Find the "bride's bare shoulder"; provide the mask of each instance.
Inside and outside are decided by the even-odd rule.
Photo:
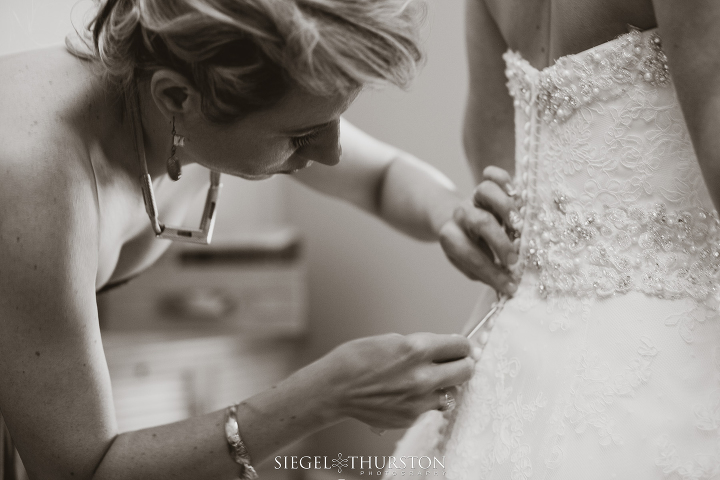
[[[628,31],[628,24],[644,30],[655,27],[657,23],[655,19],[652,0],[467,0],[484,2],[509,48],[520,52],[525,59],[538,69],[551,65],[556,59],[566,55],[575,54],[611,40]]]

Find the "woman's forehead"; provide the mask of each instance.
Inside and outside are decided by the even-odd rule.
[[[261,127],[283,132],[292,135],[298,135],[321,128],[337,121],[342,113],[344,113],[357,96],[357,93],[329,96],[318,96],[295,90],[289,93],[273,107],[256,112],[247,116],[245,120],[252,123],[257,127]]]

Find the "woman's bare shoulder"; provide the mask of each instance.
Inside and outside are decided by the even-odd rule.
[[[89,186],[92,194],[94,184],[92,168],[89,161],[88,143],[82,131],[83,111],[87,102],[81,100],[91,77],[79,61],[59,47],[0,57],[0,129],[4,140],[0,144],[0,199],[2,207],[0,215],[6,217],[16,208],[44,203],[46,208],[61,207],[64,201],[76,201],[85,196]]]
[[[96,237],[96,223],[97,215],[95,185],[92,170],[82,158],[83,152],[71,138],[65,144],[41,135],[34,136],[35,142],[23,142],[13,139],[0,146],[0,244],[14,241],[31,243],[40,248],[49,247],[48,242],[54,242],[55,252],[61,252],[60,243],[76,241],[83,232]]]
[[[68,127],[82,117],[82,110],[88,104],[93,85],[97,83],[97,78],[90,63],[73,56],[60,46],[33,50],[10,55],[0,56],[0,122],[0,131],[5,139],[11,136],[17,142],[34,142],[37,133],[51,134],[55,132],[62,133],[62,127]]]
[[[0,249],[7,253],[0,262],[7,272],[8,262],[23,262],[25,257],[50,262],[51,258],[44,258],[48,251],[61,256],[73,249],[73,245],[85,233],[92,239],[96,238],[97,209],[94,177],[86,143],[68,119],[63,117],[63,109],[56,108],[59,101],[27,98],[28,91],[14,80],[0,95],[0,128],[3,140],[0,144],[0,234]],[[11,103],[15,108],[9,110],[1,107]],[[53,96],[49,91],[37,95]]]

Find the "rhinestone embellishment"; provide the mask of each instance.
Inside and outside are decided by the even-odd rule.
[[[604,297],[633,290],[660,297],[674,299],[687,297],[703,301],[715,294],[720,275],[720,220],[715,212],[699,211],[667,211],[665,205],[658,204],[650,208],[628,207],[604,208],[600,211],[583,211],[567,194],[555,192],[554,206],[539,209],[525,255],[526,270],[538,272],[538,292],[543,297],[564,295]]]
[[[543,121],[550,123],[564,122],[583,106],[613,98],[623,94],[629,86],[639,79],[655,87],[662,87],[670,84],[670,79],[666,56],[662,50],[660,37],[655,33],[645,37],[638,31],[634,30],[616,39],[611,45],[602,45],[587,53],[562,57],[553,65],[540,71],[536,70],[516,52],[507,52],[504,57],[508,65],[506,72],[508,79],[508,87],[516,102],[516,106],[523,107],[530,104],[533,99],[528,93],[533,82],[537,84],[537,93],[535,99]]]
[[[565,171],[559,176],[549,167],[556,159],[547,144],[572,131],[572,126],[580,122],[566,122],[577,112],[586,107],[593,108],[595,114],[584,118],[602,118],[618,113],[603,111],[603,103],[628,95],[642,95],[670,85],[670,76],[659,36],[653,32],[633,31],[587,52],[561,58],[552,66],[539,71],[514,52],[506,52],[508,86],[516,108],[516,118],[521,120],[520,141],[517,145],[516,179],[523,205],[524,220],[522,256],[517,269],[530,275],[541,297],[604,297],[636,291],[662,298],[691,298],[706,304],[720,304],[720,222],[717,212],[698,207],[684,208],[674,204],[680,197],[670,200],[644,185],[641,195],[655,196],[655,202],[603,205],[593,194],[591,202],[574,197],[573,190],[583,195],[572,175],[589,167],[579,160],[580,170]],[[636,181],[634,177],[620,175],[611,162],[594,166],[593,175],[617,176],[617,182]],[[647,163],[637,165],[642,168],[658,169],[661,164]],[[634,163],[623,163],[621,156],[618,161],[622,168],[633,169]],[[676,153],[682,157],[682,142],[675,142]],[[544,125],[549,125],[554,133],[549,137]]]

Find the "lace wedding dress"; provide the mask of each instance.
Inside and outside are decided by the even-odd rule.
[[[497,316],[474,378],[465,386],[454,412],[425,414],[400,442],[394,456],[444,456],[446,476],[455,479],[684,479],[720,478],[720,320],[719,316],[720,224],[702,178],[656,32],[632,32],[596,48],[559,59],[553,66],[537,71],[516,52],[505,53],[509,91],[514,99],[516,132],[516,181],[523,199],[519,290]]]

